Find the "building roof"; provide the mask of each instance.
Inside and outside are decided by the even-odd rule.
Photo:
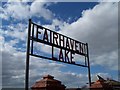
[[[50,75],[46,75],[42,77],[44,78],[43,79],[38,81],[31,87],[32,89],[36,88],[40,88],[53,87],[65,88],[65,86],[61,84],[61,82],[55,79],[54,78],[54,77]]]
[[[113,88],[115,86],[120,86],[120,82],[113,80],[108,79],[108,80],[103,79],[101,76],[97,75],[99,79],[95,82],[92,84],[90,88]]]

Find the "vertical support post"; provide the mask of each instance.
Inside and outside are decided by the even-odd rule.
[[[27,43],[27,47],[26,58],[26,68],[25,81],[25,90],[28,90],[29,88],[29,57],[30,45],[30,41],[31,27],[31,19],[29,19],[28,33]]]
[[[87,49],[87,55],[88,67],[88,76],[89,82],[89,86],[91,86],[91,78],[90,67],[89,56],[88,43],[86,43]]]
[[[31,42],[31,54],[33,54],[33,39]],[[33,23],[32,30],[32,40],[34,37],[34,25]]]
[[[36,31],[37,29],[36,33],[36,37],[38,40],[38,25],[37,27]]]
[[[52,59],[54,59],[54,52],[53,54],[54,50],[54,47],[52,45]]]

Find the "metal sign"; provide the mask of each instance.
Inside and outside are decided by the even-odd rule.
[[[89,85],[91,85],[90,67],[89,58],[88,48],[88,44],[87,43],[83,43],[66,36],[58,33],[49,29],[36,24],[31,21],[31,19],[29,20],[28,35],[27,47],[26,60],[26,71],[25,86],[25,90],[28,90],[29,84],[29,57],[30,55],[33,56],[42,58],[55,61],[61,62],[65,63],[79,66],[86,67],[88,68],[88,75],[89,81]],[[51,51],[51,55],[49,55],[49,57],[45,55],[39,55],[35,53],[34,52],[34,44],[35,42],[44,44],[50,46],[52,50]],[[77,63],[73,60],[75,54],[77,54],[85,57],[85,64],[81,64]],[[58,56],[57,58],[54,54],[55,50],[56,47],[58,50]]]

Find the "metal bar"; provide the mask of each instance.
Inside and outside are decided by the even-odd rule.
[[[91,79],[90,68],[89,55],[88,46],[87,42],[86,44],[73,39],[69,37],[63,35],[51,30],[38,25],[32,22],[30,18],[29,20],[28,35],[27,45],[26,60],[26,71],[25,86],[25,90],[28,90],[29,88],[29,55],[42,58],[55,61],[61,62],[73,65],[84,67],[88,67],[88,74],[89,82],[89,86],[91,86]],[[59,35],[61,35],[65,37],[71,39],[69,40],[73,40],[77,42],[82,44],[83,45],[84,45],[84,48],[86,46],[86,51],[85,48],[84,49],[86,52],[84,55],[84,53],[80,53],[74,50],[68,49],[64,47],[62,47],[58,45],[52,44],[54,43],[44,41],[38,38],[38,32],[39,34],[38,29],[39,28],[44,29],[42,28],[49,30],[50,32],[54,32],[58,34]],[[86,58],[85,62],[87,60],[88,61],[87,65],[84,65],[73,63],[68,62],[64,61],[61,61],[56,58],[53,57],[53,47],[62,48],[60,49],[68,50],[74,53],[85,56],[85,60]],[[36,55],[32,53],[30,55],[30,40],[33,42],[34,41],[45,44],[52,46],[52,58],[38,55]],[[32,37],[31,34],[31,24],[36,25],[37,26],[36,37],[33,37],[33,30],[32,33]],[[33,43],[31,44],[33,45]],[[33,46],[31,47],[33,48]],[[84,63],[86,64],[86,62]]]
[[[29,54],[32,56],[38,57],[50,60],[55,61],[61,62],[73,65],[85,67],[89,67],[84,65],[74,63],[70,63],[62,61],[48,57],[40,56],[41,55]]]
[[[42,26],[38,25],[37,24],[32,22],[33,24],[42,29],[48,29],[46,30],[51,31],[55,33],[63,36],[70,39],[82,44],[86,44],[85,43],[78,41],[69,37],[64,35],[51,30]]]
[[[52,59],[54,56],[54,47],[52,45]]]
[[[31,42],[31,52],[33,55],[33,39]],[[34,25],[33,23],[32,32],[32,39],[34,36]]]
[[[25,81],[25,90],[28,90],[29,88],[29,57],[30,45],[30,41],[31,27],[31,19],[29,19],[28,33],[27,43],[27,47],[26,58],[26,68]]]
[[[86,54],[87,50],[87,45],[84,45],[84,52],[86,53],[85,58],[85,65],[87,65],[87,52]]]
[[[36,33],[36,37],[38,40],[38,28],[37,26]],[[34,25],[34,24],[33,23],[33,25]]]
[[[56,45],[42,40],[40,39],[33,38],[31,37],[30,39],[40,43],[42,43],[52,46],[66,50],[72,51],[73,52],[77,54],[85,56],[87,54],[77,52],[67,48]]]
[[[89,56],[88,43],[86,43],[87,47],[87,54],[88,66],[88,74],[89,82],[89,86],[91,86],[91,78],[90,67]]]
[[[87,65],[86,59],[87,57],[85,55],[85,65]]]

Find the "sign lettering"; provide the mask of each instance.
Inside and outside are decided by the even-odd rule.
[[[45,44],[50,45],[52,48],[52,55],[51,60],[55,60],[63,62],[75,64],[75,61],[73,59],[75,54],[77,54],[87,57],[87,44],[83,43],[68,37],[63,35],[56,32],[43,27],[36,24],[32,22],[32,32],[30,38],[31,36],[32,44],[30,45],[33,45],[33,41],[39,42]],[[59,49],[58,53],[58,57],[55,57],[54,52],[54,47],[58,48]],[[32,52],[31,52],[31,54],[35,54]],[[36,34],[36,35],[34,34],[35,32]],[[32,51],[34,50],[30,50]]]

